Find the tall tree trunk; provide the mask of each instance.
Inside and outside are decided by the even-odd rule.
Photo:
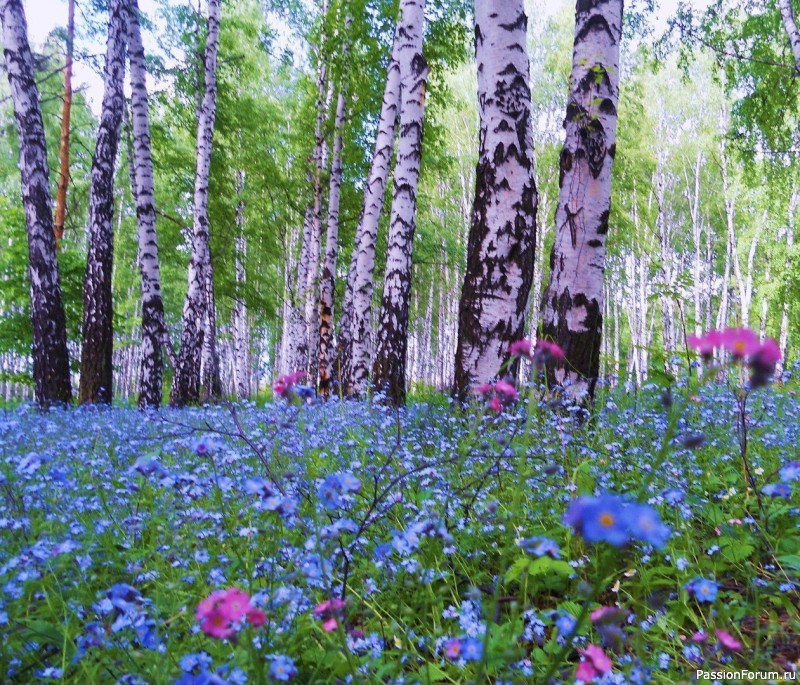
[[[403,37],[399,50],[401,93],[400,129],[394,180],[394,189],[388,241],[388,250],[373,372],[373,383],[378,391],[385,391],[390,402],[396,405],[404,404],[410,290],[411,286],[413,241],[416,223],[417,188],[422,150],[424,104],[428,66],[422,52],[424,27],[424,0],[401,0],[402,19],[399,31]]]
[[[394,145],[396,122],[400,107],[401,80],[399,60],[402,37],[400,30],[403,23],[399,23],[395,32],[388,68],[372,162],[365,189],[362,213],[356,233],[356,243],[347,286],[352,298],[352,315],[348,336],[343,339],[343,360],[345,395],[352,396],[362,395],[366,389],[371,359],[372,301],[377,233]],[[344,333],[346,323],[343,318],[342,325]]]
[[[113,318],[112,285],[114,228],[113,224],[114,176],[124,104],[123,87],[127,38],[128,0],[111,0],[110,9],[102,107],[96,146],[92,162],[89,219],[89,244],[84,282],[84,302],[79,397],[79,403],[111,403],[113,396]]]
[[[245,205],[241,198],[237,205],[236,222],[237,229],[235,263],[236,295],[232,315],[233,341],[234,345],[233,374],[236,395],[244,401],[250,397],[250,333],[248,307],[244,295],[246,287],[246,273],[245,262],[247,250],[247,240],[244,231],[245,225],[244,213]],[[237,193],[241,196],[244,184],[244,172],[240,171],[237,180]]]
[[[319,377],[319,390],[322,396],[326,397],[330,394],[334,360],[333,331],[333,314],[338,243],[339,209],[342,163],[343,131],[345,115],[345,94],[341,90],[338,95],[335,119],[334,140],[329,193],[326,246],[320,285],[319,322],[319,350],[318,355]]]
[[[68,0],[68,16],[66,46],[66,59],[64,73],[64,87],[59,152],[59,175],[55,205],[55,223],[54,227],[56,240],[60,241],[63,237],[66,210],[67,192],[69,180],[70,144],[70,122],[73,91],[72,90],[72,76],[74,45],[74,0]]]
[[[188,272],[188,288],[183,310],[182,325],[181,349],[171,391],[171,403],[176,406],[197,402],[200,396],[201,368],[201,358],[207,309],[210,262],[208,204],[208,187],[216,108],[216,73],[220,18],[220,0],[208,0],[208,25],[204,63],[205,89],[198,119],[197,134],[197,157],[194,194],[194,209],[192,249]]]
[[[139,407],[160,406],[162,401],[163,371],[163,349],[168,337],[165,321],[157,243],[153,168],[149,119],[145,56],[142,41],[137,0],[131,0],[128,30],[131,90],[131,114],[133,129],[133,145],[134,189],[138,227],[138,254],[141,277],[142,329]]]
[[[303,222],[301,249],[297,264],[296,275],[291,294],[291,308],[289,322],[288,344],[286,354],[286,364],[288,372],[303,371],[307,370],[308,356],[308,323],[305,315],[306,287],[308,276],[312,236],[313,212],[313,207],[309,206],[306,210]]]
[[[791,0],[779,0],[778,3],[780,8],[783,24],[791,45],[792,50],[798,75],[800,75],[800,32],[797,27],[791,2]]]
[[[459,323],[455,370],[455,394],[464,400],[475,383],[483,383],[499,375],[503,364],[509,360],[508,348],[511,342],[524,337],[526,309],[533,279],[536,229],[537,192],[533,173],[534,169],[527,43],[527,18],[522,0],[511,0],[497,4],[491,0],[475,0],[475,47],[478,72],[478,97],[480,118],[479,153],[466,268],[459,306]],[[509,373],[516,377],[517,366],[515,362]]]
[[[788,289],[785,284],[783,290],[783,301],[779,339],[779,344],[781,352],[781,359],[776,367],[777,375],[779,379],[787,365],[787,360],[790,311],[790,303]],[[788,210],[788,220],[786,228],[786,243],[787,255],[785,263],[785,273],[788,274],[792,265],[791,254],[794,246],[795,216],[797,209],[800,204],[800,189],[795,185],[790,196]]]
[[[213,262],[209,254],[209,261],[206,273],[205,291],[206,303],[206,315],[203,338],[201,367],[202,373],[202,392],[201,399],[202,403],[218,401],[222,395],[222,390],[220,374],[220,364],[216,332],[216,307],[213,271]]]
[[[65,320],[56,250],[45,136],[33,66],[33,60],[27,37],[27,25],[21,0],[0,0],[0,17],[2,21],[5,62],[15,114],[19,140],[22,199],[26,218],[29,261],[28,265],[31,305],[33,374],[36,399],[44,408],[53,402],[66,403],[71,401],[72,394]]]
[[[688,173],[684,170],[686,185],[684,193],[689,209],[692,222],[693,255],[692,270],[692,283],[694,314],[694,334],[700,336],[702,328],[702,300],[701,296],[702,288],[702,223],[700,215],[700,179],[703,161],[703,152],[698,151],[693,169],[693,176],[690,180]]]
[[[605,264],[605,242],[609,224],[611,175],[616,146],[617,109],[619,90],[619,47],[622,28],[623,0],[599,0],[589,3],[579,0],[576,7],[576,21],[570,92],[565,121],[566,139],[560,158],[559,202],[556,213],[556,237],[550,259],[551,277],[545,299],[542,334],[556,342],[565,352],[566,362],[548,368],[549,382],[572,387],[567,391],[574,397],[593,396],[599,368],[599,355],[602,332],[603,276]]]

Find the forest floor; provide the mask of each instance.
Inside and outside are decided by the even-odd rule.
[[[668,402],[656,385],[627,396],[619,390],[603,396],[588,423],[545,402],[520,403],[498,414],[476,405],[463,413],[442,396],[414,403],[401,412],[363,401],[300,405],[284,401],[144,414],[131,408],[37,411],[23,407],[0,413],[0,666],[5,682],[136,683],[260,683],[293,680],[300,683],[575,682],[576,673],[606,683],[691,682],[698,669],[768,671],[800,669],[798,598],[800,489],[800,402],[791,390],[773,386],[751,393],[740,425],[736,391],[721,383],[703,388],[678,385]],[[615,538],[591,533],[587,494],[624,494],[616,514],[630,518],[634,501],[650,505],[656,527]],[[737,425],[747,428],[745,460]]]

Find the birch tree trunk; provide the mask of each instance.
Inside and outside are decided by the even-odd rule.
[[[483,383],[499,375],[502,365],[509,361],[508,348],[511,342],[524,337],[526,309],[533,279],[536,230],[537,191],[533,174],[534,169],[527,43],[527,18],[522,0],[495,3],[490,0],[475,0],[475,46],[478,69],[478,96],[480,119],[479,152],[466,267],[459,306],[459,328],[455,367],[454,392],[463,401],[475,383]],[[508,374],[516,377],[517,365],[515,360]]]
[[[54,231],[52,197],[50,191],[45,136],[33,66],[33,59],[27,37],[27,25],[21,0],[0,0],[0,18],[2,22],[4,55],[17,126],[20,153],[21,191],[27,226],[32,334],[33,375],[36,401],[45,408],[52,402],[67,403],[73,399],[67,346],[65,318],[60,283]]]
[[[167,341],[168,335],[165,322],[157,244],[155,203],[145,58],[141,35],[138,4],[137,0],[131,0],[128,31],[131,91],[131,114],[133,130],[133,145],[134,189],[138,227],[138,256],[141,275],[142,309],[142,325],[141,362],[139,380],[139,407],[160,406],[162,401],[163,371],[163,346]]]
[[[319,347],[318,356],[319,378],[319,392],[325,398],[330,394],[334,360],[333,331],[333,315],[336,267],[338,251],[339,208],[342,164],[343,130],[345,115],[345,94],[341,90],[338,95],[335,119],[334,140],[328,203],[328,215],[325,254],[320,285],[319,322]]]
[[[366,389],[371,359],[372,301],[374,281],[375,253],[378,227],[394,144],[396,122],[400,107],[401,79],[399,59],[402,40],[401,28],[404,24],[400,23],[396,29],[390,58],[370,173],[366,184],[361,219],[356,233],[357,239],[347,288],[352,292],[352,319],[349,328],[349,350],[347,338],[343,340],[343,360],[345,393],[348,397],[362,395]],[[343,319],[342,323],[343,333],[346,329]]]
[[[797,27],[791,2],[791,0],[779,0],[778,2],[784,27],[790,42],[795,61],[796,68],[800,76],[800,32]]]
[[[779,344],[781,352],[781,358],[776,367],[776,374],[779,379],[784,369],[787,368],[787,361],[790,309],[788,288],[784,287],[783,292],[783,301],[779,339]],[[800,202],[800,191],[795,184],[790,195],[788,211],[788,222],[786,228],[786,241],[787,257],[785,263],[785,273],[788,274],[792,264],[791,257],[794,245],[795,215]]]
[[[286,356],[286,366],[288,372],[305,371],[307,367],[308,355],[308,325],[305,316],[305,296],[309,265],[309,255],[312,237],[313,208],[308,206],[303,222],[301,249],[297,265],[296,276],[291,294],[291,301]]]
[[[556,342],[565,352],[565,363],[548,367],[548,382],[568,387],[567,392],[574,398],[593,397],[599,369],[599,355],[602,332],[603,278],[605,263],[605,244],[610,212],[611,172],[616,149],[617,107],[619,91],[619,46],[622,28],[623,0],[600,0],[588,3],[578,0],[576,11],[576,21],[570,92],[565,121],[566,137],[560,158],[559,201],[556,212],[556,237],[550,259],[551,277],[545,298],[542,330],[543,336]]]
[[[79,396],[79,403],[111,403],[113,396],[113,306],[112,300],[114,176],[124,104],[123,86],[127,38],[128,0],[111,0],[104,80],[104,93],[96,146],[92,161],[89,218],[89,244],[84,282],[84,301]]]
[[[60,136],[59,157],[59,175],[55,205],[55,222],[54,229],[57,242],[63,238],[66,210],[67,192],[69,179],[70,143],[70,126],[72,99],[73,95],[72,86],[72,76],[74,45],[74,0],[68,0],[68,17],[66,43],[66,59],[64,73],[64,88]]]
[[[394,188],[388,240],[388,250],[373,372],[373,385],[380,391],[385,391],[389,401],[396,405],[404,404],[413,241],[416,223],[416,201],[422,146],[424,105],[428,65],[422,53],[424,25],[424,0],[401,0],[402,19],[399,29],[402,39],[398,57],[401,79],[401,97],[400,130],[394,180]]]
[[[206,273],[205,291],[206,303],[206,315],[203,339],[201,368],[202,372],[202,389],[201,399],[202,403],[218,401],[222,395],[219,354],[217,346],[216,325],[216,307],[213,271],[213,262],[209,254],[209,261]]]
[[[216,73],[220,18],[220,0],[208,0],[208,28],[204,63],[205,89],[198,119],[197,142],[197,158],[194,193],[194,212],[191,256],[188,271],[188,288],[183,310],[182,323],[181,350],[171,392],[171,404],[178,406],[196,402],[200,399],[201,358],[207,309],[210,262],[208,210],[208,187],[216,108]]]
[[[237,175],[237,193],[240,197],[237,207],[236,216],[235,273],[236,288],[235,303],[231,313],[233,334],[233,374],[235,394],[242,400],[248,399],[250,395],[250,339],[249,316],[247,304],[244,294],[246,287],[246,273],[245,262],[247,251],[247,239],[245,233],[244,201],[241,197],[244,189],[245,174],[241,170]]]

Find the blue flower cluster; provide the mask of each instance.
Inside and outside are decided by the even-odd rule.
[[[669,527],[662,523],[658,514],[651,506],[630,502],[617,494],[605,494],[598,497],[581,497],[571,503],[564,517],[564,523],[570,526],[589,542],[606,542],[619,548],[632,540],[638,540],[651,545],[657,549],[662,549],[671,533]]]

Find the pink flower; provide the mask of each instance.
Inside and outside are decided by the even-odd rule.
[[[489,402],[489,408],[493,411],[497,412],[501,412],[503,407],[502,406],[502,400],[497,396],[493,396]]]
[[[495,383],[495,390],[498,394],[503,395],[508,398],[515,400],[519,398],[518,392],[514,386],[510,383],[504,380],[500,380]]]
[[[235,621],[239,621],[251,608],[249,595],[245,592],[235,587],[231,587],[225,592],[219,605],[220,609],[229,616],[230,620]]]
[[[297,371],[292,373],[282,375],[273,383],[273,390],[275,394],[281,397],[287,397],[295,384],[306,376],[306,371]]]
[[[531,357],[532,341],[523,339],[511,343],[509,349],[509,353],[514,356],[523,356],[529,358]]]
[[[339,598],[332,598],[319,603],[314,610],[314,614],[319,616],[323,614],[341,610],[345,606],[346,602]]]
[[[602,606],[590,613],[590,618],[593,623],[604,622],[616,622],[624,620],[627,616],[627,611],[618,607],[612,606]]]
[[[590,643],[586,648],[578,651],[582,654],[591,662],[593,669],[599,673],[606,673],[612,669],[612,663],[601,647]]]
[[[343,612],[346,602],[339,598],[331,598],[320,603],[314,610],[315,617],[323,620],[322,627],[324,631],[331,632],[337,629],[338,625],[338,619],[342,617]]]
[[[214,590],[208,597],[201,601],[197,608],[195,616],[197,620],[201,620],[209,616],[216,609],[219,604],[223,602],[226,592],[223,590]]]
[[[476,394],[487,394],[492,392],[494,388],[493,384],[487,383],[476,386],[472,391]]]
[[[774,366],[782,357],[779,344],[773,338],[766,338],[764,341],[753,354],[753,359],[766,366]]]
[[[227,639],[233,636],[235,632],[231,620],[228,615],[217,606],[207,613],[201,622],[201,630],[208,635],[217,639]]]
[[[731,651],[740,651],[742,648],[742,644],[737,640],[728,632],[724,630],[716,629],[715,633],[721,645],[725,648]]]
[[[697,631],[690,638],[692,642],[702,643],[707,641],[709,636],[705,631]]]
[[[755,353],[759,347],[758,337],[750,328],[727,328],[721,334],[721,341],[723,346],[737,359],[741,359]]]
[[[575,676],[575,679],[585,683],[591,682],[596,677],[597,673],[589,661],[582,661],[578,666]]]
[[[562,348],[557,344],[547,340],[542,339],[537,342],[535,351],[533,357],[533,361],[534,365],[537,369],[541,370],[544,366],[548,362],[561,360],[565,358],[565,354]]]
[[[693,335],[687,336],[687,345],[691,348],[697,350],[704,358],[710,358],[713,353],[714,349],[722,346],[722,334],[716,330],[712,330],[700,337]]]
[[[267,618],[265,613],[261,610],[250,606],[246,613],[246,618],[249,623],[254,626],[258,627],[263,626],[266,622]]]

